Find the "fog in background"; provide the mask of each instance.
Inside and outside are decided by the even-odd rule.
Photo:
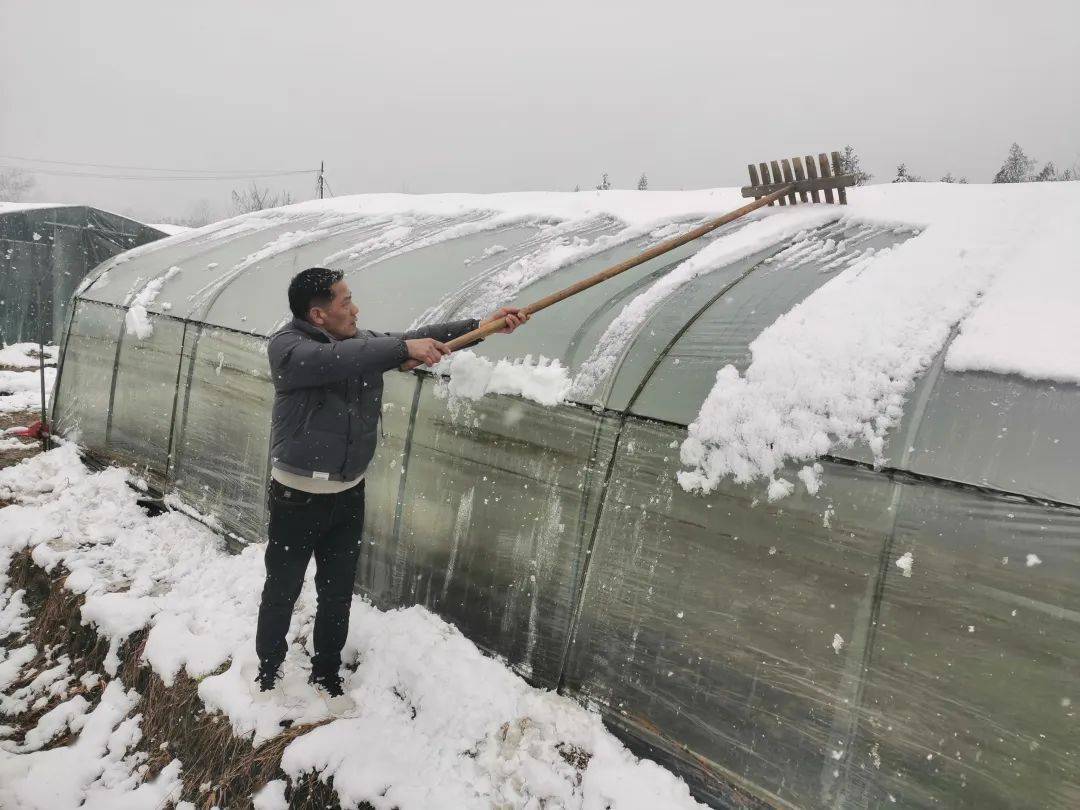
[[[230,175],[238,170],[312,170],[324,159],[332,193],[592,189],[606,171],[616,188],[633,188],[644,171],[653,190],[745,184],[745,163],[854,145],[875,182],[891,181],[899,161],[929,180],[948,173],[988,183],[1015,140],[1038,162],[1080,163],[1080,8],[1074,2],[761,2],[739,5],[717,2],[376,3],[195,2],[173,3],[0,0],[0,169],[18,166],[35,173],[32,199],[88,203],[150,221],[182,215],[201,204],[227,215],[231,190],[250,181]],[[258,179],[259,184],[306,200],[314,195],[314,173]],[[218,179],[118,179],[70,174],[175,176],[158,169],[196,169]],[[15,157],[153,168],[152,172],[83,165],[25,163]]]

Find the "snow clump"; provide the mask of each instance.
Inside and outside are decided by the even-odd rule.
[[[912,573],[912,568],[914,560],[913,554],[910,551],[905,553],[896,560],[895,564],[903,573],[904,577],[910,578]]]
[[[125,324],[126,332],[133,335],[140,341],[149,338],[153,333],[153,326],[150,321],[147,312],[147,307],[153,304],[165,283],[181,271],[179,267],[173,266],[163,275],[151,281],[138,293],[130,300],[129,307],[125,317]]]
[[[477,400],[488,394],[506,394],[520,396],[546,406],[553,406],[565,400],[571,384],[567,369],[557,360],[549,360],[541,355],[535,363],[531,355],[513,360],[503,359],[494,363],[469,351],[459,351],[447,356],[432,370],[445,379],[446,392],[453,398]]]

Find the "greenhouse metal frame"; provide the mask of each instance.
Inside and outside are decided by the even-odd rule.
[[[808,238],[844,247],[787,256],[789,239],[695,279],[666,299],[632,335],[602,386],[554,408],[507,396],[455,403],[429,373],[387,373],[380,450],[367,475],[368,511],[357,588],[382,608],[423,604],[531,681],[595,706],[632,747],[678,770],[702,799],[719,806],[761,803],[781,807],[890,806],[890,796],[909,806],[1063,806],[1080,802],[1080,728],[1063,701],[1075,686],[1080,660],[1080,430],[1080,387],[985,373],[947,371],[940,358],[918,381],[879,461],[858,444],[822,458],[822,490],[768,503],[758,486],[727,482],[710,495],[690,494],[678,487],[679,445],[720,367],[747,368],[752,339],[868,247],[886,248],[915,234],[846,219],[817,228]],[[109,261],[85,281],[75,296],[53,403],[54,426],[79,441],[94,460],[131,466],[153,492],[206,517],[236,545],[263,540],[271,392],[265,340],[284,319],[286,282],[307,265],[343,268],[367,328],[387,329],[486,312],[494,304],[523,304],[643,249],[651,235],[625,240],[527,284],[510,300],[494,300],[493,277],[555,244],[618,233],[621,223],[601,216],[568,228],[537,219],[484,228],[485,212],[416,216],[405,230],[395,217],[284,209],[213,226]],[[630,298],[734,225],[574,298],[514,334],[489,339],[476,350],[492,358],[543,354],[577,370],[604,329]],[[146,307],[153,334],[140,340],[125,327],[129,300],[155,278],[161,287]],[[908,578],[895,561],[914,551],[917,575]],[[1037,547],[1045,565],[1024,566],[1024,556]]]

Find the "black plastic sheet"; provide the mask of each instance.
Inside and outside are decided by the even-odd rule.
[[[42,334],[46,343],[59,343],[68,320],[73,293],[92,268],[106,259],[128,249],[163,238],[165,234],[142,224],[110,213],[82,206],[17,208],[0,214],[0,341],[5,343],[36,342]]]

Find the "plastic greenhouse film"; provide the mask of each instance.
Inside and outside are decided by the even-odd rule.
[[[1080,435],[1075,416],[1080,408],[1080,386],[1069,383],[1039,382],[1012,375],[1000,375],[983,372],[944,372],[936,379],[912,445],[910,468],[915,472],[1080,506]]]
[[[411,439],[399,530],[390,543],[369,548],[370,562],[363,566],[369,579],[360,583],[381,604],[391,606],[422,604],[458,626],[476,643],[499,656],[536,683],[553,688],[557,683],[604,472],[611,452],[615,420],[582,408],[545,408],[523,400],[485,399],[453,413],[434,394],[430,378],[424,382]]]
[[[774,506],[756,502],[754,490],[729,484],[706,498],[686,494],[674,480],[682,429],[629,421],[622,433],[596,537],[567,671],[566,688],[637,728],[639,733],[665,738],[686,749],[678,770],[698,771],[704,762],[716,781],[751,785],[757,795],[803,806],[828,806],[841,787],[832,776],[832,752],[843,748],[854,719],[878,574],[892,523],[891,504],[896,488],[887,478],[854,468],[828,467],[823,473],[829,500],[799,493]]]
[[[185,366],[181,358],[186,326],[182,322],[158,316],[148,316],[152,332],[143,340],[124,334],[121,338],[116,377],[108,426],[107,444],[110,455],[120,462],[134,467],[145,479],[148,485],[159,492],[163,492],[169,465],[168,458],[179,374]]]
[[[709,497],[688,496],[672,480],[680,429],[629,423],[622,433],[597,536],[567,673],[567,688],[596,703],[645,741],[668,741],[674,765],[691,777],[705,769],[715,785],[728,781],[766,799],[809,807],[890,804],[961,807],[1064,806],[1080,787],[1069,758],[1079,739],[1070,717],[1071,677],[1078,664],[1080,511],[1032,505],[942,485],[894,482],[883,473],[826,463],[818,496],[800,491],[777,508],[753,501],[757,493],[730,484]],[[1043,755],[1029,756],[1033,742]]]
[[[79,301],[76,306],[64,356],[61,360],[57,389],[52,408],[52,422],[57,432],[77,439],[79,443],[93,453],[107,457],[106,433],[117,345],[124,318],[124,310],[86,301]]]
[[[237,540],[258,541],[264,538],[265,505],[271,409],[273,394],[263,339],[217,329],[188,327],[185,354],[190,356],[180,374],[180,387],[173,430],[173,464],[169,477],[169,493],[180,497],[187,506],[215,519],[222,529]]]

